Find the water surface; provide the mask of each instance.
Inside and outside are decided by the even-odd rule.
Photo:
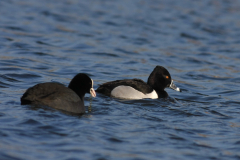
[[[239,99],[240,89],[240,29],[240,2],[236,0],[204,0],[200,1],[176,0],[160,1],[154,0],[123,0],[119,1],[103,0],[97,1],[55,0],[0,0],[0,7],[0,135],[0,159],[12,160],[41,159],[94,159],[98,160],[123,159],[135,160],[152,159],[182,159],[186,160],[199,159],[240,159],[240,103]],[[67,85],[73,76],[80,72],[88,73],[93,80],[95,89],[102,83],[112,80],[121,79],[139,78],[146,81],[151,72],[156,65],[162,65],[168,69],[176,85],[182,89],[181,93],[166,89],[170,96],[170,99],[142,100],[119,100],[98,94],[96,98],[92,99],[92,111],[82,116],[74,116],[53,109],[32,107],[20,105],[20,98],[26,89],[38,83],[53,81]],[[89,104],[89,95],[86,95],[86,109]]]

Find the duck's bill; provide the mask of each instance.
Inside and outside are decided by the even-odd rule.
[[[92,97],[96,97],[96,93],[94,89],[92,87],[90,90],[90,93]]]
[[[173,80],[172,80],[170,85],[169,88],[170,88],[177,91],[181,92],[180,88],[176,87],[176,86],[173,82]]]

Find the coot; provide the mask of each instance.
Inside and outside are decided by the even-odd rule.
[[[43,105],[58,109],[69,112],[74,113],[80,114],[85,113],[84,98],[85,93],[90,93],[94,98],[96,95],[95,91],[93,88],[93,80],[86,75],[87,74],[79,73],[72,79],[68,87],[66,87],[62,84],[52,82],[42,83],[36,85],[30,88],[25,92],[21,98],[21,105],[26,105],[30,104],[37,105]]]

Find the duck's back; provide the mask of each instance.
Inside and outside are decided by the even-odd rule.
[[[133,94],[139,94],[137,93],[144,94],[144,95],[153,92],[153,89],[147,84],[143,81],[139,79],[126,79],[122,80],[118,80],[105,83],[99,86],[99,88],[95,91],[101,93],[105,95],[110,96],[119,95],[118,92],[122,92],[121,94],[125,95],[123,96],[118,96],[116,97],[129,98],[127,97],[132,94],[128,93],[132,91],[134,92]],[[129,97],[131,100],[132,98]]]
[[[41,83],[34,86],[30,88],[25,92],[21,98],[21,104],[24,105],[28,104],[41,105],[45,105],[54,108],[74,113],[84,113],[85,111],[84,103],[74,91],[68,88],[63,85],[62,84],[49,82],[50,83]]]

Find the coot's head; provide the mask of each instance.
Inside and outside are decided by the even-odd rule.
[[[148,79],[148,84],[153,87],[153,89],[157,90],[158,91],[162,91],[167,87],[168,87],[177,91],[179,91],[181,90],[177,87],[176,87],[171,78],[171,76],[168,71],[164,67],[160,66],[156,66],[150,75]]]
[[[80,98],[82,98],[85,94],[86,93],[90,93],[92,97],[96,97],[96,94],[94,89],[93,88],[93,80],[87,75],[83,73],[80,73],[76,75],[71,81],[68,87],[68,88],[72,89],[75,93],[77,93]]]

